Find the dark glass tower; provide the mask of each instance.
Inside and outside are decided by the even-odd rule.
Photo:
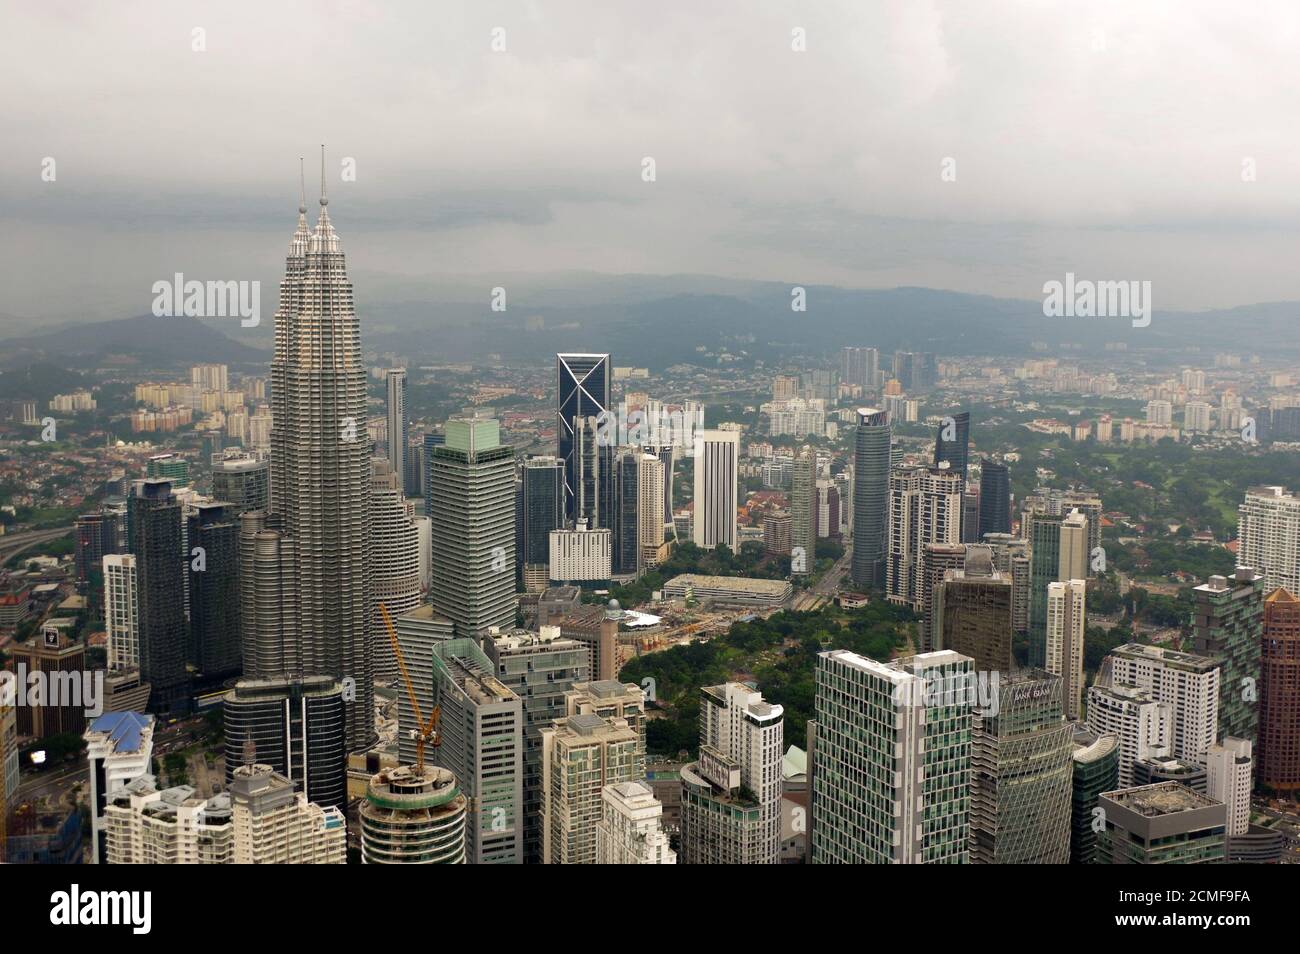
[[[609,526],[612,532],[612,549],[611,572],[617,575],[634,575],[638,573],[640,560],[639,531],[639,461],[644,453],[638,448],[628,448],[621,451],[614,460],[614,505]]]
[[[883,581],[888,520],[891,431],[886,412],[872,408],[859,408],[854,448],[855,471],[854,480],[854,533],[852,559],[852,577],[856,586],[863,588],[882,585]]]
[[[964,483],[968,476],[968,462],[970,419],[970,412],[961,412],[953,416],[952,440],[945,440],[944,436],[947,425],[941,424],[935,441],[934,462],[935,467],[946,461],[951,470],[960,474]]]
[[[575,421],[598,417],[610,408],[610,354],[557,353],[557,440],[558,456],[564,462],[565,482],[565,517],[571,522],[582,516],[578,511],[580,469],[578,436],[575,432]],[[611,487],[610,467],[599,468],[597,501],[588,503],[589,511],[595,503],[599,510],[607,512]],[[608,459],[615,441],[610,441],[599,448],[602,455]]]
[[[148,479],[137,482],[128,504],[131,530],[131,552],[136,556],[139,656],[141,681],[152,684],[150,707],[155,712],[184,712],[190,707],[189,678],[186,667],[187,633],[182,596],[187,562],[183,549],[181,505],[171,491],[171,482],[164,479]]]
[[[545,574],[549,563],[549,535],[552,530],[563,528],[564,522],[564,468],[561,460],[554,456],[532,457],[525,461],[522,471],[519,545],[520,549],[518,560],[526,576],[530,570]]]
[[[981,464],[979,523],[979,539],[983,540],[985,533],[1011,533],[1011,510],[1009,470],[1006,465],[986,459]]]
[[[199,504],[188,518],[189,577],[191,638],[191,660],[206,679],[220,678],[240,673],[242,659],[239,578],[239,527],[234,507],[225,503]],[[201,548],[201,554],[195,554],[195,548]]]

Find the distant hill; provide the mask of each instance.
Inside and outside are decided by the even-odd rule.
[[[10,368],[47,361],[70,367],[97,367],[115,364],[139,367],[167,367],[188,362],[214,362],[230,364],[266,364],[270,354],[231,339],[211,325],[197,319],[184,317],[166,318],[141,316],[72,326],[42,334],[0,339],[0,364]]]

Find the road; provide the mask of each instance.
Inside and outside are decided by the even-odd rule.
[[[33,546],[54,540],[74,532],[75,527],[69,526],[59,529],[28,531],[0,536],[0,567],[15,555]]]

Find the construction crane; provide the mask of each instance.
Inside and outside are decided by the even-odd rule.
[[[440,706],[435,704],[428,722],[424,721],[415,692],[413,682],[407,668],[391,618],[384,604],[380,602],[379,609],[387,628],[399,669],[404,680],[417,725],[414,735],[416,742],[416,769],[419,774],[423,774],[425,745],[430,744],[436,747],[442,743],[438,728],[440,717]]]

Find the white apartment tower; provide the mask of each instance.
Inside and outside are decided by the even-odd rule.
[[[1251,740],[1228,737],[1220,744],[1212,745],[1206,754],[1205,761],[1207,772],[1207,794],[1212,798],[1224,803],[1227,808],[1227,836],[1232,837],[1247,834],[1250,818],[1252,783],[1254,771],[1253,746]]]
[[[721,544],[735,551],[738,547],[737,512],[738,499],[739,431],[702,430],[696,432],[694,443],[694,487],[693,542],[701,548],[712,549]]]
[[[677,858],[662,827],[662,806],[645,782],[631,781],[606,786],[602,791],[603,815],[597,829],[596,864],[677,864]]]
[[[1045,668],[1048,672],[1061,677],[1063,710],[1068,721],[1076,721],[1081,717],[1084,682],[1084,643],[1086,608],[1086,580],[1072,579],[1067,582],[1052,582],[1048,584]]]
[[[1203,763],[1205,752],[1216,743],[1220,708],[1221,669],[1219,660],[1212,657],[1180,652],[1153,645],[1131,643],[1117,647],[1104,661],[1097,682],[1137,687],[1151,692],[1155,699],[1168,705],[1171,715],[1169,754],[1176,759]]]
[[[136,563],[135,556],[130,554],[111,554],[103,556],[103,569],[105,593],[105,620],[108,638],[107,656],[109,669],[115,671],[139,668],[139,648]]]
[[[1300,593],[1300,497],[1280,486],[1257,486],[1249,489],[1239,509],[1237,565],[1251,566],[1264,576],[1266,593],[1281,587],[1292,593]]]
[[[1089,689],[1088,726],[1093,733],[1113,733],[1119,740],[1119,788],[1127,788],[1133,785],[1133,762],[1170,754],[1173,714],[1168,704],[1157,699],[1151,690],[1122,685],[1110,686],[1095,685]]]

